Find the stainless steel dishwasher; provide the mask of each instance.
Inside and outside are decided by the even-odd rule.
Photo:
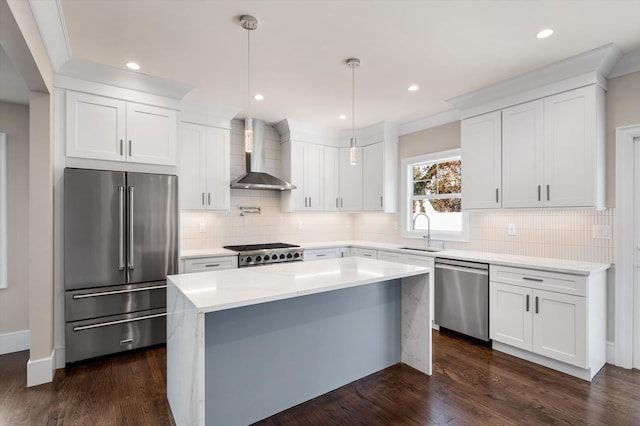
[[[485,341],[489,341],[489,264],[442,258],[435,258],[434,296],[435,300],[435,323],[442,327]]]

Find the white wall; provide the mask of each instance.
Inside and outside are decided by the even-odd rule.
[[[231,189],[231,209],[227,212],[181,211],[181,249],[219,248],[223,245],[274,242],[299,243],[321,241],[351,240],[353,233],[353,214],[339,213],[282,213],[280,205],[280,193],[276,191],[268,191]],[[243,147],[243,121],[233,120],[231,132],[231,179],[235,178],[245,173],[245,157]],[[265,167],[269,173],[280,177],[280,136],[271,126],[265,126]],[[241,217],[237,206],[254,206],[261,207],[263,213]],[[200,233],[200,223],[205,223],[206,232]]]
[[[7,233],[8,265],[8,288],[0,290],[0,353],[2,353],[1,335],[29,330],[28,246],[28,219],[29,169],[29,106],[0,102],[0,131],[6,133],[7,151]]]

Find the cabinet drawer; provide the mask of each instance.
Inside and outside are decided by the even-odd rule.
[[[379,251],[378,254],[377,258],[380,260],[390,261],[393,262],[404,263],[404,257],[402,254],[395,252]]]
[[[214,257],[190,259],[185,259],[185,273],[192,273],[228,269],[233,269],[238,267],[238,256],[225,256],[223,257]]]
[[[376,259],[378,255],[377,250],[367,249],[363,248],[359,248],[358,251],[357,256]]]
[[[490,265],[490,281],[523,286],[536,289],[541,289],[560,293],[571,294],[581,296],[586,296],[586,278],[587,277],[539,270]]]
[[[306,250],[305,248],[304,255],[304,260],[307,261],[319,260],[324,259],[337,258],[341,257],[341,252],[340,248],[331,248],[329,249],[322,249]]]

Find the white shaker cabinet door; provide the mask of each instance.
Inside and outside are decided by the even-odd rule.
[[[323,151],[324,157],[323,161],[324,197],[324,211],[335,211],[339,210],[339,195],[340,187],[339,164],[339,148],[336,147],[324,146]]]
[[[533,352],[583,368],[588,368],[587,358],[586,335],[587,326],[586,299],[583,297],[558,293],[539,290],[533,290]]]
[[[362,211],[363,205],[363,197],[362,190],[363,186],[362,163],[362,148],[356,148],[358,161],[356,165],[350,165],[350,148],[340,148],[339,162],[340,182],[340,211],[355,212]]]
[[[187,123],[181,123],[180,128],[179,185],[180,209],[206,209],[206,143],[206,127],[199,125]]]
[[[212,210],[230,210],[230,130],[208,127],[206,129],[206,201],[207,209]]]
[[[502,207],[509,208],[542,207],[543,183],[543,100],[537,100],[502,110],[502,190],[503,196]]]
[[[121,100],[77,92],[67,91],[66,96],[66,157],[74,157],[103,160],[120,161],[125,161],[126,115],[126,102]]]
[[[323,146],[314,144],[305,144],[304,151],[304,182],[306,201],[307,206],[305,210],[318,211],[323,210],[324,206],[323,179],[323,156],[324,158]]]
[[[461,124],[462,189],[462,209],[500,208],[502,199],[501,188],[501,111],[498,111],[463,120]]]
[[[490,338],[496,341],[504,343],[524,350],[531,351],[533,339],[532,334],[532,311],[533,307],[532,290],[528,288],[493,282],[490,282]]]
[[[174,110],[133,103],[127,103],[127,160],[133,162],[163,165],[176,165],[177,125],[177,116]]]
[[[382,142],[365,146],[362,151],[363,175],[363,209],[366,211],[383,211],[384,173],[384,147]]]
[[[596,107],[596,87],[587,87],[544,98],[544,179],[543,197],[546,207],[565,207],[596,206],[597,184],[597,127],[604,124],[598,122],[598,111]]]

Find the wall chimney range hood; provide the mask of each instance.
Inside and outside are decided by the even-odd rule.
[[[264,130],[265,124],[263,120],[253,119],[253,152],[246,152],[246,173],[231,182],[231,188],[242,189],[269,190],[277,190],[281,191],[295,189],[297,188],[290,183],[269,174],[264,171]]]

